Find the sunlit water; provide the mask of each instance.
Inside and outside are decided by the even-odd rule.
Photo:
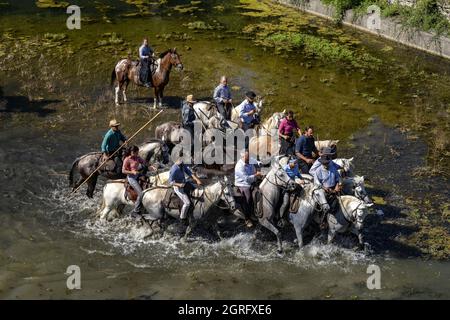
[[[209,97],[219,74],[229,72],[234,85],[241,86],[233,93],[238,98],[250,87],[268,98],[267,112],[289,108],[296,110],[303,124],[315,123],[319,137],[347,140],[353,134],[355,147],[340,148],[343,156],[356,155],[357,172],[366,175],[384,192],[390,192],[390,206],[400,207],[405,192],[433,192],[447,200],[446,177],[438,177],[430,187],[411,178],[410,173],[415,167],[424,165],[428,147],[424,141],[410,142],[390,125],[411,120],[410,108],[398,103],[407,100],[398,87],[391,88],[381,72],[365,82],[359,73],[351,74],[335,66],[318,64],[310,68],[289,59],[272,55],[242,39],[231,36],[221,39],[212,34],[192,32],[181,28],[179,24],[195,18],[181,16],[123,19],[121,25],[98,22],[85,28],[90,32],[71,36],[74,43],[85,49],[78,52],[77,64],[86,57],[100,61],[94,72],[75,76],[67,70],[71,82],[58,97],[61,101],[44,105],[43,109],[55,110],[52,114],[3,112],[0,127],[0,184],[2,188],[0,203],[0,298],[153,298],[220,298],[321,299],[422,298],[450,298],[450,266],[448,262],[426,261],[412,249],[395,243],[395,237],[410,231],[405,228],[385,234],[386,226],[381,218],[371,215],[369,219],[373,252],[364,253],[340,244],[326,245],[315,237],[299,252],[291,230],[283,236],[284,255],[277,255],[275,238],[265,231],[247,230],[240,224],[220,241],[201,228],[187,241],[182,241],[176,233],[169,232],[160,237],[149,237],[149,229],[125,216],[111,222],[100,222],[95,214],[101,204],[101,180],[93,199],[87,199],[82,191],[71,196],[66,174],[74,157],[98,148],[107,118],[120,118],[128,135],[149,116],[144,91],[131,90],[132,103],[116,108],[109,102],[98,102],[98,97],[111,101],[112,97],[106,85],[112,65],[123,52],[94,50],[92,45],[103,32],[118,31],[129,41],[139,41],[141,28],[152,34],[183,30],[196,38],[182,45],[176,40],[157,40],[159,48],[179,46],[186,69],[182,74],[174,73],[167,91],[170,107],[158,121],[177,119],[180,98],[190,91],[201,97]],[[30,19],[20,23],[11,16],[2,16],[5,28],[14,28],[26,35],[33,27],[40,32],[65,31],[58,14],[44,13],[49,24],[42,24],[32,1],[27,9],[22,8],[13,13]],[[27,101],[24,90],[13,80],[2,78],[0,83],[8,100],[16,106]],[[67,290],[65,271],[69,265],[79,265],[82,273],[81,290]],[[380,265],[382,290],[368,290],[366,269],[371,264]],[[386,89],[383,103],[373,105],[353,91]],[[231,29],[246,25],[247,18],[229,13],[218,19]],[[414,151],[412,155],[393,158],[386,145]],[[416,53],[424,67],[434,70],[441,61],[427,58]],[[376,39],[366,39],[367,46],[375,51],[388,43]],[[395,47],[393,56],[400,62],[409,54],[407,50]],[[85,101],[86,106],[68,107],[70,97]],[[137,142],[153,136],[153,125]],[[366,121],[372,116],[380,117],[372,124]],[[111,1],[119,10],[124,2]],[[430,98],[439,100],[441,96],[437,93]],[[330,111],[337,121],[329,121]],[[234,50],[221,51],[224,45]],[[205,12],[205,20],[214,18]],[[306,83],[299,81],[304,75]]]

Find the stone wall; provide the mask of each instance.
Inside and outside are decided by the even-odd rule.
[[[377,35],[402,44],[424,51],[450,59],[450,38],[442,36],[438,37],[434,34],[405,27],[398,22],[395,18],[389,17],[380,17],[379,28],[375,29],[369,27],[368,20],[373,20],[373,16],[368,15],[356,16],[352,10],[348,10],[345,15],[343,20],[343,24]],[[303,11],[329,19],[333,19],[335,15],[335,10],[333,6],[327,6],[319,0],[274,0],[280,3],[293,7]]]

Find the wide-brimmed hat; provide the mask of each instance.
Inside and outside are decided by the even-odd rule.
[[[246,91],[246,97],[251,99],[255,99],[256,98],[256,94],[252,91],[248,91],[247,93]]]
[[[325,155],[323,155],[317,160],[322,164],[329,164],[331,160],[329,156]]]
[[[335,153],[335,151],[330,147],[323,147],[321,153],[324,155],[334,155]]]
[[[110,128],[111,127],[115,127],[120,126],[120,121],[119,123],[116,119],[112,119],[109,123]]]
[[[194,100],[194,96],[191,94],[187,96],[186,99],[187,102],[193,103],[197,102]]]

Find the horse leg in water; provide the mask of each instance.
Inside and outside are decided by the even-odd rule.
[[[163,105],[163,101],[164,89],[165,88],[161,87],[159,95],[159,106],[161,109]]]
[[[117,81],[117,86],[115,88],[115,102],[116,106],[119,106],[119,97],[120,87],[120,83],[121,82]]]
[[[282,245],[281,237],[280,232],[267,218],[261,218],[263,219],[259,219],[260,224],[269,230],[273,233],[274,233],[277,239],[277,241],[278,247],[277,252],[281,254],[283,252]]]
[[[122,87],[122,91],[124,103],[125,102],[126,104],[127,100],[126,92],[129,82],[129,80],[126,80]]]
[[[95,189],[98,177],[98,174],[96,174],[92,176],[88,182],[87,181],[88,186],[86,194],[89,198],[93,198],[93,196]]]
[[[153,108],[156,109],[157,107],[158,102],[159,98],[159,88],[156,86],[155,85],[154,92],[154,103]]]

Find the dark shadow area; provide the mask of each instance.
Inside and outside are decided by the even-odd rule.
[[[2,97],[0,94],[0,113],[36,113],[40,117],[44,117],[57,111],[47,107],[52,104],[61,102],[61,100],[52,100],[46,99],[38,101],[33,101],[24,96],[10,96]]]

